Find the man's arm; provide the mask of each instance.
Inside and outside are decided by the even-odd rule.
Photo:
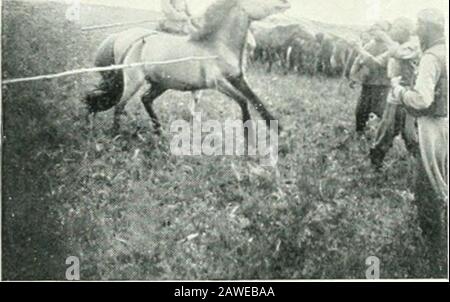
[[[368,65],[370,67],[374,67],[382,66],[386,66],[390,56],[389,52],[386,52],[378,56],[374,56],[364,49],[362,48],[357,49],[357,50],[359,54],[362,59],[362,64]]]
[[[405,60],[418,58],[420,55],[420,45],[413,40],[401,45],[393,40],[388,34],[382,31],[377,31],[376,35],[379,40],[383,41],[384,45],[389,49],[385,52],[375,57],[371,55],[369,50],[361,47],[357,47],[357,51],[364,57],[364,63],[373,65],[386,66],[388,62],[391,57],[393,58]]]
[[[401,45],[397,42],[392,39],[386,32],[380,31],[376,31],[376,35],[384,44],[389,50],[381,56],[386,56],[404,60],[414,59],[419,57],[421,53],[419,41],[413,37],[407,42]]]
[[[379,42],[371,41],[363,47],[364,46],[358,45],[354,45],[354,48],[356,52],[357,52],[360,59],[360,63],[369,67],[370,68],[376,68],[382,66],[387,66],[388,61],[390,57],[390,52],[388,51],[377,56],[375,56],[371,54],[377,47],[377,43],[381,43]],[[389,44],[385,45],[389,46]]]
[[[400,94],[402,102],[407,109],[414,115],[418,116],[423,115],[424,111],[430,107],[434,101],[435,93],[435,89],[440,76],[440,72],[441,72],[439,63],[433,55],[427,54],[423,56],[419,66],[419,70],[418,75],[414,89],[409,89],[399,86],[395,87],[395,90]]]
[[[360,56],[357,56],[354,62],[351,66],[350,72],[349,76],[350,80],[354,81],[358,81],[358,76],[357,76],[359,71],[360,71],[362,66],[361,65]]]

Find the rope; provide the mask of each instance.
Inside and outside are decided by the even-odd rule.
[[[153,19],[151,20],[145,20],[129,22],[117,23],[102,25],[97,25],[84,27],[80,30],[84,31],[88,31],[116,27],[132,25],[136,25],[146,23],[152,23],[160,21],[164,19]]]
[[[16,78],[14,79],[2,80],[2,85],[5,85],[17,83],[34,81],[59,78],[63,77],[76,75],[86,73],[108,71],[118,70],[123,69],[143,66],[148,65],[166,65],[185,62],[188,61],[193,61],[212,60],[217,59],[217,56],[211,56],[199,57],[191,56],[193,57],[188,57],[177,59],[164,61],[146,62],[133,63],[129,64],[113,65],[105,67],[86,68],[67,71],[59,73],[53,74],[42,75],[30,77]]]

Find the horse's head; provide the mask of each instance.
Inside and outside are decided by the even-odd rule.
[[[260,20],[274,14],[283,12],[289,9],[291,6],[287,0],[238,0],[239,3],[244,10],[248,15],[251,20]]]

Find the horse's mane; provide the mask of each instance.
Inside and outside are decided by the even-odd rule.
[[[227,16],[230,10],[237,5],[237,0],[216,0],[213,4],[209,6],[205,13],[204,18],[204,22],[199,30],[191,34],[191,39],[196,41],[205,40],[220,29],[222,24]]]

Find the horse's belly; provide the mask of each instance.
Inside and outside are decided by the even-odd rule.
[[[151,82],[156,82],[169,89],[182,90],[191,90],[211,88],[218,77],[218,73],[213,71],[216,69],[212,66],[206,66],[204,63],[194,62],[188,62],[158,66],[149,67],[147,70],[146,75]]]
[[[215,60],[211,55],[208,50],[188,42],[187,38],[168,35],[162,36],[151,36],[145,39],[146,44],[141,55],[142,61],[150,61],[164,63],[162,64],[149,65],[145,67],[145,73],[149,81],[156,82],[169,89],[184,90],[204,89],[210,87],[220,75]]]

